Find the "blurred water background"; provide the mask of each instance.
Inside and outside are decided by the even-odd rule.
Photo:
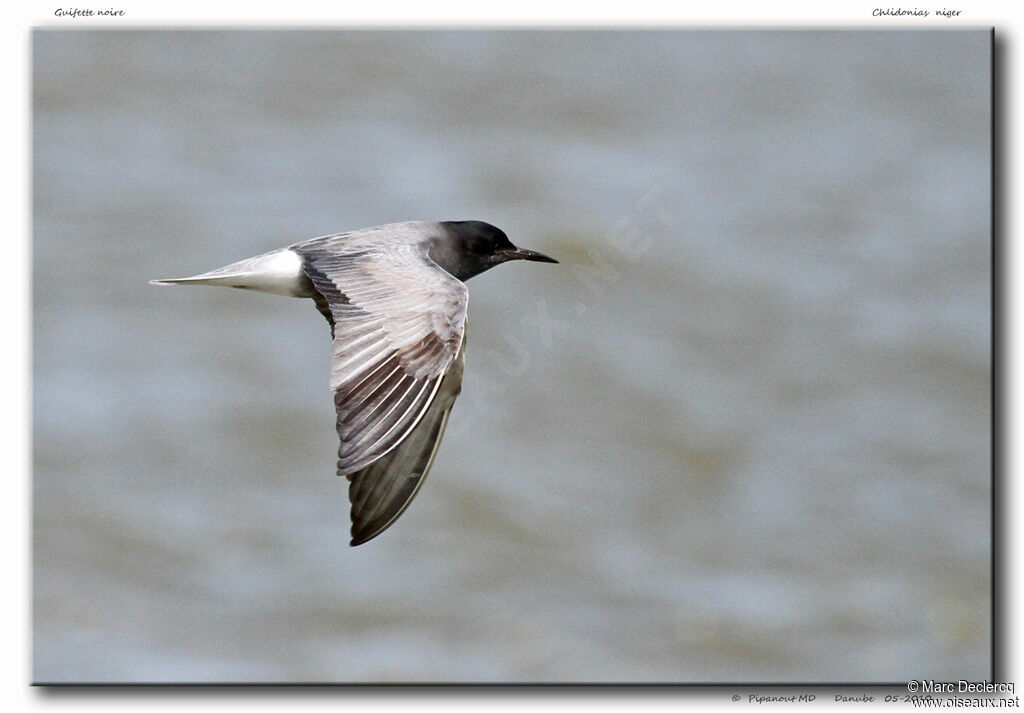
[[[34,680],[41,682],[490,682],[840,682],[979,679],[991,676],[990,32],[984,31],[35,31],[33,38]],[[465,386],[431,476],[406,514],[380,538],[350,549],[346,482],[333,476],[336,446],[326,323],[309,302],[230,289],[156,289],[147,279],[188,275],[314,236],[404,219],[483,219],[502,227],[515,243],[556,256],[562,265],[511,264],[472,280]]]

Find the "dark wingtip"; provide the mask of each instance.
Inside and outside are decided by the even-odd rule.
[[[383,528],[373,532],[352,532],[352,537],[349,543],[350,547],[355,547],[365,543],[383,532]]]

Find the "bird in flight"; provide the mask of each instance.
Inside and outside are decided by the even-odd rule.
[[[481,221],[396,223],[316,238],[187,278],[151,280],[151,284],[218,285],[312,299],[331,327],[333,339],[330,385],[334,395],[339,443],[337,474],[349,478],[353,547],[380,534],[400,516],[416,494],[432,464],[462,380],[468,298],[465,280],[510,259],[557,263],[542,253],[515,247],[502,230]]]

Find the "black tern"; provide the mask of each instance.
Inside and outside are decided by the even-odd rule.
[[[187,278],[151,280],[152,284],[212,285],[248,289],[311,299],[330,325],[333,337],[330,385],[334,393],[339,441],[337,475],[349,478],[353,547],[379,535],[402,514],[420,488],[432,464],[454,402],[461,389],[464,361],[468,291],[464,281],[506,261],[523,260],[557,263],[552,257],[514,246],[502,230],[481,221],[396,223],[316,238]]]

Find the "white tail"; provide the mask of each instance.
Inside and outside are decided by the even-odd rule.
[[[208,285],[240,288],[298,297],[312,297],[312,286],[302,269],[302,259],[295,251],[286,248],[243,260],[215,270],[190,277],[180,278],[149,280],[150,284],[163,286],[179,284],[186,285]]]
[[[236,274],[215,276],[211,273],[182,278],[175,278],[157,279],[149,280],[149,284],[163,286],[182,284],[213,285],[217,285],[237,287],[243,287],[245,276],[242,274]]]

